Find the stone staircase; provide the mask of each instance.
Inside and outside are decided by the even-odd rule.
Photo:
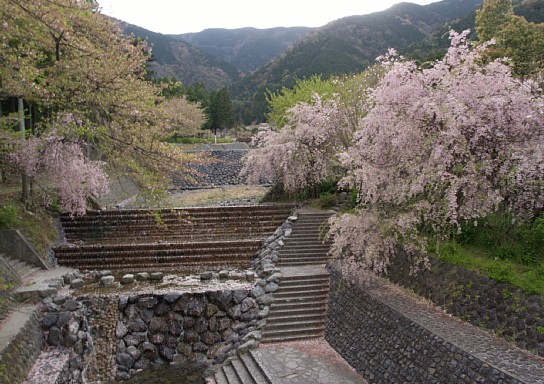
[[[37,272],[43,270],[40,268],[20,260],[11,257],[4,254],[0,254],[0,257],[2,257],[8,266],[14,273],[23,283],[30,280],[31,276]]]
[[[273,381],[269,377],[262,365],[257,360],[253,352],[249,350],[249,352],[241,354],[227,361],[222,367],[208,382],[210,384],[273,384]]]
[[[197,271],[202,267],[228,267],[247,268],[250,264],[257,250],[261,247],[262,240],[238,240],[236,241],[193,242],[175,242],[144,244],[121,244],[87,245],[71,247],[56,248],[55,253],[59,264],[68,267],[77,268],[81,270],[95,270],[106,269],[116,271],[131,271],[135,272],[148,271],[183,270]]]
[[[184,242],[192,242],[208,240],[261,238],[270,234],[283,222],[292,210],[292,205],[248,205],[246,206],[205,207],[147,210],[142,209],[90,211],[84,216],[79,217],[61,216],[61,221],[67,243],[103,244],[112,243],[147,243],[157,241]]]
[[[59,265],[77,268],[83,271],[98,269],[108,269],[116,271],[177,271],[224,267],[247,268],[263,241],[277,229],[291,213],[292,205],[249,205],[245,206],[211,207],[152,210],[127,210],[93,211],[82,217],[72,218],[64,215],[61,219],[67,243],[54,249]]]
[[[297,221],[293,224],[292,232],[279,252],[279,259],[277,265],[280,269],[282,276],[280,287],[274,295],[275,299],[271,306],[261,342],[266,343],[284,342],[322,337],[324,334],[326,318],[326,310],[329,288],[329,274],[325,267],[330,244],[322,242],[321,238],[327,228],[327,220],[332,213],[300,213]]]
[[[330,217],[331,213],[323,213],[300,214],[297,221],[293,225],[293,230],[291,234],[287,239],[279,254],[279,260],[276,266],[281,268],[286,267],[312,265],[322,265],[327,263],[327,254],[330,248],[330,241],[323,242],[323,237],[329,227],[327,221]]]
[[[326,317],[326,309],[329,287],[329,273],[322,265],[321,267],[297,267],[297,271],[292,271],[291,268],[282,268],[282,280],[279,288],[275,295],[275,299],[271,307],[263,333],[262,343],[284,342],[316,338],[324,336]]]

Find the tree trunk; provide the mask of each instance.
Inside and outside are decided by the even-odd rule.
[[[24,104],[23,100],[20,96],[18,100],[19,126],[22,140],[25,140],[25,123]],[[27,175],[23,171],[22,176],[22,192],[21,199],[22,203],[26,205],[29,200],[29,179]]]

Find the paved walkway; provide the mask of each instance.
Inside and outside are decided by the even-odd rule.
[[[314,339],[314,340],[263,345],[258,350],[252,351],[254,358],[275,384],[356,384],[366,384],[367,382],[349,366],[333,348],[323,339]]]

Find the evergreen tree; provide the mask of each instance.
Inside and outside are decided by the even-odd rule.
[[[541,71],[544,61],[544,24],[537,24],[527,21],[524,17],[513,15],[512,0],[486,0],[482,9],[477,12],[477,28],[479,40],[483,43],[495,38],[496,44],[488,50],[486,57],[490,60],[506,57],[511,59],[514,74],[521,77],[527,77],[536,75]]]
[[[234,127],[235,123],[235,118],[231,99],[227,88],[223,88],[217,91],[212,92],[210,98],[209,114],[210,122],[210,127],[216,134],[218,129],[220,130]]]
[[[485,0],[482,9],[477,11],[476,21],[477,23],[477,31],[480,41],[486,41],[490,40],[496,36],[498,31],[500,31],[511,20],[514,15],[512,0]]]

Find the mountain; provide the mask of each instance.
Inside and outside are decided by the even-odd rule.
[[[267,29],[246,28],[234,29],[207,29],[201,32],[178,35],[172,35],[172,37],[186,42],[197,48],[234,66],[242,72],[250,72],[266,64],[291,46],[297,41],[306,36],[312,29],[307,27],[293,27],[287,28],[279,27]]]
[[[228,29],[207,29],[201,32],[179,35],[167,35],[156,33],[128,23],[121,23],[125,34],[130,35],[147,40],[152,47],[153,59],[148,66],[156,78],[171,77],[179,79],[186,85],[201,83],[205,84],[208,89],[215,89],[230,85],[238,80],[242,73],[251,71],[265,64],[310,32],[312,28],[302,27],[259,29],[254,28]]]
[[[427,61],[431,61],[442,57],[450,46],[450,42],[447,38],[450,30],[463,31],[467,29],[471,30],[472,32],[469,38],[473,39],[477,39],[476,28],[476,9],[465,15],[450,22],[448,22],[437,28],[430,36],[419,42],[406,47],[402,52],[405,56],[418,60]],[[539,23],[544,22],[544,0],[513,0],[514,12],[517,16],[522,16],[530,22]]]
[[[289,87],[299,78],[306,78],[319,73],[325,78],[332,75],[359,72],[375,62],[375,58],[385,53],[388,48],[395,48],[402,53],[407,48],[424,40],[445,24],[449,24],[481,7],[483,0],[445,0],[424,6],[408,3],[400,3],[384,11],[366,15],[341,18],[311,32],[307,36],[269,63],[243,78],[231,87],[231,93],[242,109],[249,105],[253,110],[243,114],[246,123],[263,120],[266,106],[264,89],[277,90],[284,86]]]
[[[186,42],[171,36],[153,32],[137,26],[125,23],[122,23],[123,32],[128,35],[133,35],[139,38],[146,39],[152,48],[153,59],[148,65],[149,69],[154,73],[154,77],[159,78],[167,77],[170,78],[174,77],[180,80],[186,85],[201,83],[205,84],[208,89],[218,89],[230,84],[238,80],[240,76],[240,72],[236,67],[217,57],[210,55]]]
[[[266,92],[292,86],[296,80],[318,74],[325,78],[333,75],[360,72],[375,62],[375,58],[383,54],[390,48],[395,48],[403,55],[424,61],[442,57],[449,45],[448,32],[452,29],[459,31],[466,29],[475,30],[475,11],[482,6],[483,0],[444,0],[423,6],[410,3],[400,3],[384,11],[362,16],[351,16],[339,19],[319,28],[275,28],[263,30],[244,28],[235,30],[217,29],[208,29],[198,33],[179,35],[162,35],[128,25],[125,31],[132,31],[136,36],[145,37],[152,43],[155,60],[150,66],[158,76],[178,76],[186,85],[202,82],[209,88],[229,87],[238,120],[246,124],[263,121],[267,109]],[[522,15],[534,22],[541,22],[544,14],[544,0],[514,0],[516,14]]]

